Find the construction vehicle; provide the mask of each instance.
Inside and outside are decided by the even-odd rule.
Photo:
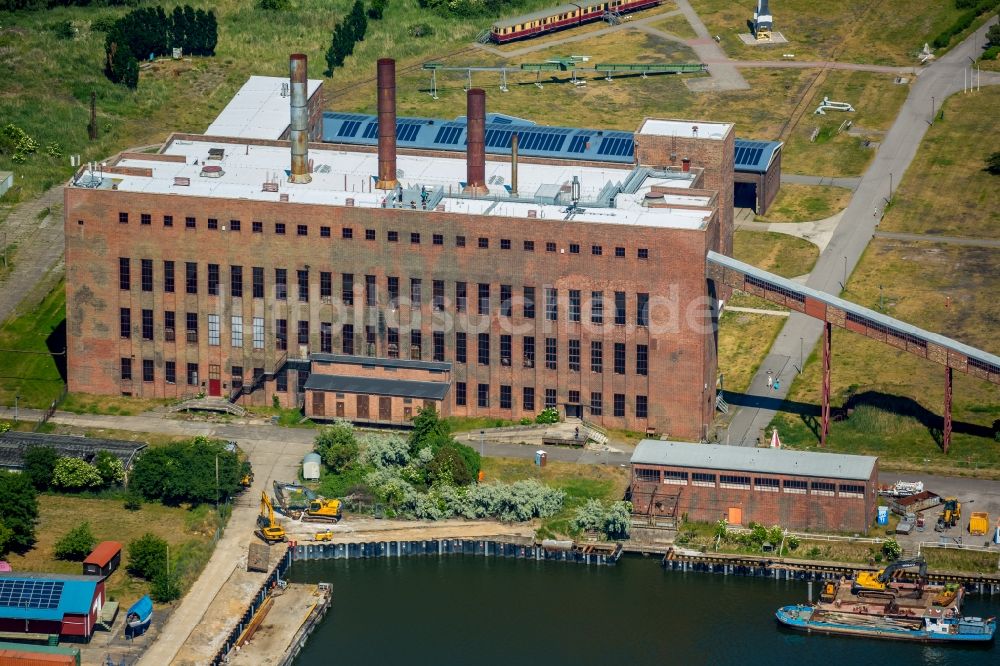
[[[956,497],[949,497],[944,499],[943,505],[943,509],[939,517],[935,530],[938,531],[956,526],[961,520],[961,504]]]
[[[276,522],[274,507],[272,503],[265,492],[261,492],[260,513],[257,519],[258,529],[253,533],[268,544],[287,541],[287,537],[284,527]]]
[[[252,469],[243,474],[240,481],[240,485],[245,489],[249,489],[252,485],[254,480],[254,475]]]
[[[275,509],[282,514],[296,520],[300,518],[313,501],[319,499],[318,495],[304,486],[297,484],[273,481]]]
[[[918,567],[918,581],[922,582],[926,579],[927,571],[926,561],[922,558],[904,560],[897,560],[877,572],[859,571],[852,583],[852,593],[861,596],[872,596],[868,592],[893,592],[888,586],[895,572],[914,567]]]
[[[338,499],[331,499],[317,498],[309,503],[309,505],[302,517],[302,522],[338,522],[342,517],[342,502]]]
[[[331,530],[327,529],[326,531],[317,533],[314,536],[314,541],[320,542],[327,541],[332,541],[334,534]]]
[[[833,581],[826,581],[823,585],[820,594],[820,601],[828,603],[832,603],[836,599],[837,591],[837,584]]]
[[[982,536],[986,535],[989,529],[989,514],[986,512],[973,512],[971,515],[968,527],[970,534],[977,536]]]

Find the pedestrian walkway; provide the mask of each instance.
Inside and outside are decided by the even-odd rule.
[[[938,243],[988,248],[1000,248],[1000,240],[994,239],[984,239],[941,235],[895,232],[890,232],[876,231],[874,237],[891,240]]]
[[[831,216],[822,220],[808,222],[768,223],[747,221],[736,223],[736,229],[741,230],[777,233],[789,235],[809,241],[818,247],[821,252],[825,250],[833,237],[835,231],[845,211],[841,211]]]

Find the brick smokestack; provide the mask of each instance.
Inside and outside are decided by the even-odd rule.
[[[473,88],[468,91],[467,96],[467,182],[464,192],[475,194],[488,194],[488,190],[485,180],[485,131],[486,99],[485,90]]]
[[[289,61],[290,71],[290,114],[291,174],[289,182],[302,184],[311,182],[308,166],[308,156],[307,57],[303,54],[292,54]]]
[[[396,96],[395,59],[383,58],[377,62],[377,102],[378,124],[378,179],[376,189],[391,190],[397,188],[396,143]]]

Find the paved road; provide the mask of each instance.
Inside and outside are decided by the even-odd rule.
[[[864,175],[831,240],[814,267],[806,284],[810,287],[834,294],[840,294],[845,276],[853,270],[873,235],[883,209],[891,177],[898,183],[913,159],[931,120],[932,102],[938,108],[948,96],[962,90],[962,72],[967,68],[970,57],[977,56],[987,27],[997,21],[995,17],[954,49],[923,71],[913,84],[895,122],[883,141],[873,162]],[[776,339],[748,389],[745,405],[731,421],[727,438],[730,443],[752,446],[761,430],[770,423],[798,372],[800,353],[808,355],[822,334],[822,323],[799,313],[793,313]],[[766,380],[768,369],[780,378],[781,390],[768,390]]]
[[[754,60],[733,60],[726,58],[726,62],[738,68],[770,68],[793,69],[824,69],[862,71],[880,73],[885,73],[914,76],[918,68],[911,66],[885,66],[868,64],[827,61],[802,61],[786,60],[776,61]],[[705,64],[712,64],[709,60]]]
[[[842,187],[847,189],[856,190],[862,178],[817,176],[783,173],[781,173],[781,184],[793,184],[816,185]]]
[[[985,239],[939,235],[896,232],[891,232],[875,231],[875,237],[893,240],[938,243],[990,248],[1000,248],[1000,240],[992,239]]]

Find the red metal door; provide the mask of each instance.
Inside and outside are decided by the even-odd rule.
[[[221,396],[221,374],[219,365],[209,365],[209,375],[208,390],[209,396],[214,396],[216,397]]]

